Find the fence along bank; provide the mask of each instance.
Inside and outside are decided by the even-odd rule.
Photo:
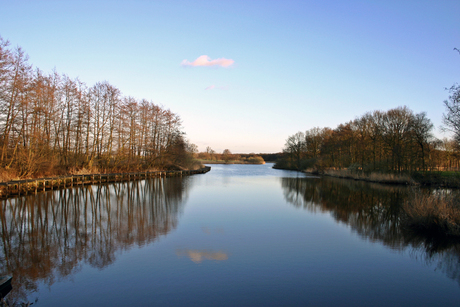
[[[121,182],[126,181],[139,180],[160,177],[187,176],[197,174],[203,174],[210,171],[212,168],[207,166],[197,170],[163,171],[119,173],[101,174],[97,174],[75,175],[46,178],[19,180],[0,183],[0,198],[7,198],[13,196],[27,195],[45,191],[78,186],[107,183]]]

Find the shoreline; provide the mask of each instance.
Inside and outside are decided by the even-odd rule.
[[[417,186],[437,188],[445,188],[460,189],[460,174],[451,176],[448,175],[451,173],[435,172],[417,172],[410,175],[406,174],[389,174],[371,173],[370,175],[358,174],[338,174],[324,173],[320,175],[338,178],[356,180],[376,183],[387,184],[400,185]]]
[[[328,173],[318,174],[318,175],[331,177],[344,179],[348,179],[358,181],[362,181],[376,183],[398,185],[406,185],[415,186],[420,185],[410,177],[406,175],[382,174],[373,173],[369,175],[359,174],[354,174],[346,172],[347,173]],[[305,171],[304,171],[304,173],[310,173]]]
[[[267,162],[264,161],[263,163],[252,163],[244,161],[240,161],[234,160],[226,162],[222,160],[215,161],[209,160],[198,160],[203,164],[239,164],[256,165],[263,165]]]
[[[435,194],[424,195],[419,188],[412,189],[412,197],[402,205],[402,217],[401,222],[404,228],[418,235],[421,235],[429,241],[438,240],[452,239],[456,241],[460,240],[460,202],[450,194],[446,194],[438,192]],[[324,173],[304,171],[298,171],[300,172],[317,176],[326,176],[334,178],[344,179],[390,185],[400,185],[450,189],[456,189],[460,188],[457,175],[449,177],[450,173],[443,173],[439,172],[429,173],[414,173],[420,177],[425,178],[426,182],[421,180],[417,181],[411,176],[405,175],[381,174],[376,173],[363,176],[362,174],[354,174],[343,170],[335,173]]]
[[[308,174],[318,176],[324,176],[336,178],[384,184],[431,187],[436,188],[447,188],[460,189],[460,172],[444,172],[440,171],[426,172],[415,172],[410,175],[406,174],[373,173],[369,174],[362,174],[349,172],[348,170],[328,170],[321,172],[304,170],[306,171],[292,170]],[[277,169],[290,170],[292,169],[274,168]]]
[[[97,184],[123,182],[128,181],[143,180],[151,178],[182,176],[188,176],[198,174],[204,174],[210,171],[212,167],[206,166],[197,170],[183,170],[161,171],[130,172],[128,173],[109,173],[105,174],[101,173],[80,175],[72,175],[46,178],[42,178],[18,180],[9,181],[0,183],[0,199],[6,199],[10,197],[36,194],[45,191],[63,189],[77,186],[81,186]]]

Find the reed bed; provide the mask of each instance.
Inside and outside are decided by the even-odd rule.
[[[439,234],[443,235],[460,237],[460,201],[456,195],[447,191],[424,194],[419,191],[414,191],[412,196],[404,203],[403,208],[405,215],[403,222],[406,226],[414,230],[427,233],[434,235]]]
[[[388,174],[378,173],[372,173],[368,174],[360,172],[355,172],[348,170],[325,170],[324,174],[329,176],[341,178],[346,178],[350,179],[367,181],[371,182],[386,183],[401,184],[410,185],[414,185],[415,181],[409,176],[405,174],[394,174],[386,173]]]

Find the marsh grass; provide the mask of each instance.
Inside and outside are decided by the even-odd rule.
[[[7,182],[13,180],[18,180],[19,178],[14,170],[8,170],[0,168],[0,182]]]
[[[460,172],[444,171],[433,171],[431,172],[414,172],[411,177],[416,181],[422,185],[433,186],[440,186],[445,187],[460,188]]]
[[[99,173],[99,171],[96,167],[88,168],[82,167],[84,168],[78,168],[80,169],[75,168],[71,168],[68,173],[71,175],[85,175],[90,174]]]
[[[324,174],[329,176],[341,178],[346,178],[350,179],[367,181],[371,182],[386,183],[400,184],[411,185],[415,184],[415,181],[408,175],[404,174],[376,173],[372,173],[368,174],[361,172],[355,172],[348,170],[325,170]]]
[[[403,205],[403,209],[405,216],[403,219],[403,224],[413,230],[425,233],[460,237],[460,201],[457,196],[452,193],[446,192],[442,193],[438,192],[425,195],[419,191],[414,191],[412,196]]]
[[[261,158],[249,158],[246,160],[213,160],[199,159],[198,161],[204,164],[265,164],[265,161]]]

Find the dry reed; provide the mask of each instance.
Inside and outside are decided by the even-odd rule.
[[[373,182],[384,183],[407,184],[415,184],[411,177],[405,174],[391,174],[375,173],[367,174],[360,172],[353,172],[349,170],[325,170],[324,174],[329,176],[343,178]]]
[[[14,170],[12,170],[0,169],[0,182],[7,182],[13,180],[18,180],[19,178]]]
[[[428,195],[424,195],[418,190],[411,198],[404,203],[403,209],[405,213],[405,224],[412,229],[435,234],[441,234],[451,236],[460,236],[460,200],[451,193],[433,193]]]

